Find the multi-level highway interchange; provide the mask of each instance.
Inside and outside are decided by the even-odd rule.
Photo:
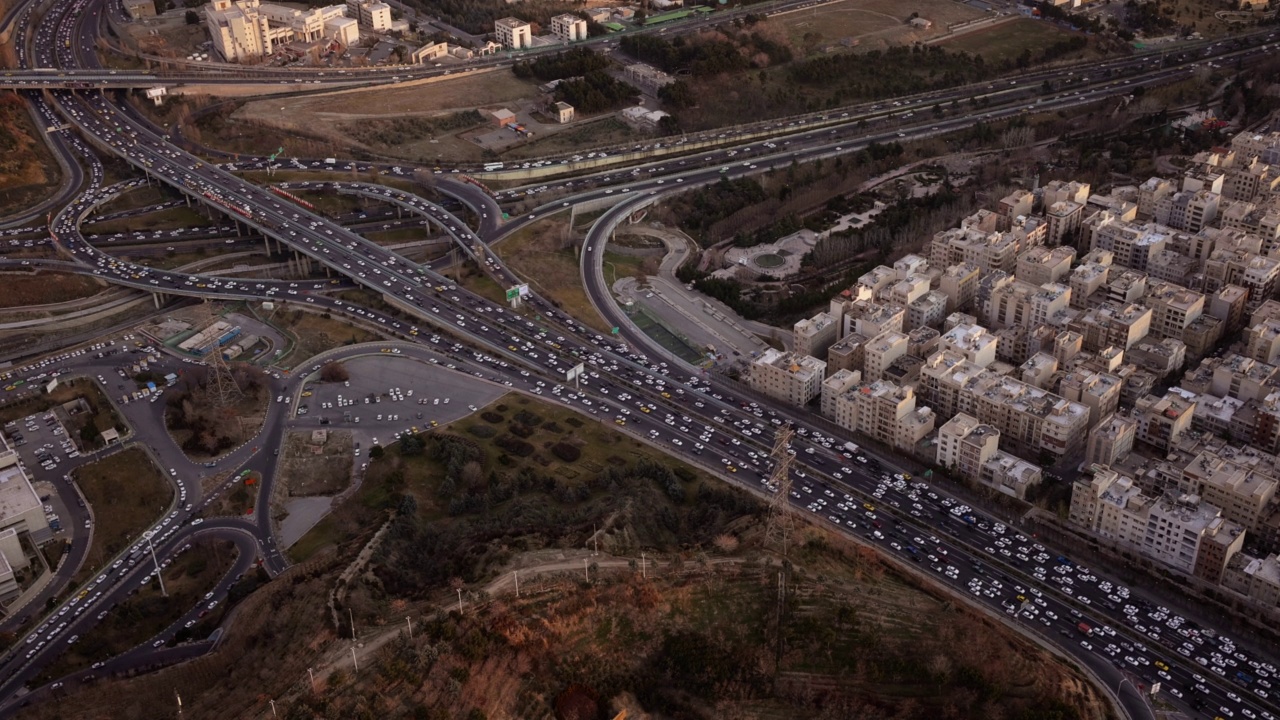
[[[613,228],[637,208],[704,183],[858,150],[872,143],[943,134],[979,121],[1078,106],[1187,77],[1202,62],[1248,63],[1273,51],[1273,34],[1257,33],[1218,43],[1193,42],[1159,53],[1054,68],[981,85],[898,99],[893,107],[863,106],[738,129],[735,136],[690,138],[599,170],[582,167],[568,158],[547,158],[562,179],[546,181],[561,198],[504,221],[502,203],[521,195],[491,196],[474,186],[447,181],[465,168],[445,168],[438,189],[472,212],[475,228],[441,207],[404,191],[325,178],[328,165],[314,160],[299,164],[317,173],[309,188],[376,196],[438,226],[504,288],[521,283],[487,248],[522,227],[578,203],[609,198],[617,204],[597,221],[585,241],[580,271],[591,302],[620,334],[604,338],[532,294],[538,322],[479,297],[345,228],[177,147],[158,129],[131,113],[113,89],[201,83],[388,84],[442,72],[434,69],[353,71],[325,77],[297,69],[224,73],[192,68],[162,75],[99,69],[93,47],[108,13],[122,13],[118,3],[80,0],[52,5],[33,23],[35,2],[18,5],[7,17],[22,68],[5,72],[0,86],[23,90],[50,125],[70,124],[48,136],[72,177],[48,228],[64,260],[1,261],[93,275],[116,284],[158,294],[241,300],[279,299],[310,304],[376,324],[396,339],[379,345],[522,392],[552,396],[586,414],[627,420],[622,431],[756,492],[767,493],[773,427],[787,422],[804,431],[795,443],[793,506],[888,553],[905,557],[904,544],[925,548],[936,579],[1010,615],[1012,623],[1058,646],[1102,679],[1131,718],[1153,717],[1149,704],[1122,671],[1160,679],[1167,699],[1192,714],[1270,719],[1280,712],[1280,703],[1262,693],[1245,692],[1226,680],[1240,666],[1265,679],[1276,672],[1270,660],[1147,602],[1097,569],[1087,570],[978,511],[973,525],[960,519],[969,509],[936,488],[903,480],[890,457],[848,457],[794,408],[745,402],[649,340],[613,304],[602,274],[603,254]],[[123,158],[139,170],[326,268],[342,280],[237,280],[157,270],[115,259],[82,237],[79,223],[129,185],[104,187],[102,167],[88,145]],[[219,491],[202,495],[199,479],[210,470],[185,459],[173,444],[157,439],[152,448],[176,474],[175,502],[151,536],[161,563],[199,536],[235,542],[240,558],[212,594],[214,603],[258,557],[273,578],[289,566],[274,544],[266,503],[271,495],[273,456],[294,403],[271,403],[263,432],[253,443],[219,459],[218,472],[254,470],[264,478],[253,518],[193,520]],[[153,564],[128,559],[135,547],[127,550],[87,586],[87,592],[51,609],[0,661],[0,716],[40,699],[50,688],[26,685],[77,636],[84,634],[151,575]],[[206,606],[203,602],[139,648],[58,681],[65,683],[188,658],[208,651],[207,641],[169,647],[165,644]],[[353,285],[377,293],[418,325],[328,296],[328,292]],[[66,372],[92,377],[112,370],[113,362],[80,353],[55,362]],[[988,99],[981,109],[924,121],[914,112],[971,96]],[[316,365],[269,380],[272,395],[295,396]],[[589,374],[576,390],[562,389],[564,370],[585,361]],[[898,528],[887,537],[870,530],[865,502]],[[1083,619],[1102,629],[1086,644],[1070,631]],[[239,170],[263,167],[265,159],[239,160]],[[82,558],[88,542],[78,536],[70,552]],[[341,359],[369,349],[333,351],[326,359]],[[142,404],[130,410],[155,416],[161,406]],[[358,171],[402,169],[359,163]],[[1147,631],[1136,631],[1131,615],[1139,615]],[[35,226],[43,211],[16,224]],[[1026,609],[1016,609],[1012,598],[1026,597]],[[33,376],[46,371],[32,364],[23,371]],[[1060,90],[1044,94],[1045,80]],[[511,62],[498,57],[475,65]]]

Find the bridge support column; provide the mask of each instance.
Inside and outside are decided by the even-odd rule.
[[[234,221],[235,230],[236,232],[236,236],[238,237],[242,236],[241,225],[240,221]]]
[[[396,207],[397,219],[402,219],[402,209],[398,204]]]
[[[264,250],[267,255],[271,255],[271,245],[269,236],[264,235],[263,239],[264,243]]]
[[[165,304],[166,300],[163,294],[159,293],[152,293],[154,305],[158,309],[162,307]]]

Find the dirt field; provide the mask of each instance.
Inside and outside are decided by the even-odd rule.
[[[80,275],[59,273],[11,274],[5,273],[2,280],[5,290],[0,296],[0,308],[11,308],[62,302],[91,296],[108,290],[91,279]]]
[[[1005,61],[1017,58],[1025,49],[1030,49],[1033,53],[1047,45],[1070,36],[1069,32],[1047,22],[1029,19],[1018,19],[962,35],[952,40],[941,41],[938,45],[949,51],[961,51],[982,55],[988,63]]]
[[[528,278],[531,286],[587,325],[604,332],[610,328],[598,315],[583,290],[579,269],[579,262],[572,246],[565,246],[564,238],[568,215],[543,220],[522,230],[495,247],[496,253],[521,277]]]
[[[353,458],[352,433],[345,430],[327,430],[327,437],[322,444],[313,444],[311,431],[290,433],[286,438],[279,465],[280,478],[289,496],[294,497],[337,494],[346,488],[350,481]]]
[[[291,352],[279,361],[279,365],[292,368],[305,363],[313,356],[326,350],[352,343],[366,342],[377,338],[374,333],[334,318],[326,318],[319,314],[299,311],[276,312],[270,320],[271,324],[285,331],[296,340],[296,344]]]
[[[58,180],[59,171],[55,162],[41,139],[44,129],[36,127],[27,111],[25,101],[15,94],[5,94],[0,100],[0,147],[5,148],[0,160],[0,214],[9,214],[35,203],[52,189],[52,184]]]
[[[232,121],[241,121],[288,129],[298,127],[304,117],[306,132],[349,142],[349,137],[339,131],[340,125],[371,119],[438,116],[469,109],[513,105],[538,95],[535,83],[515,78],[508,69],[491,72],[479,72],[438,82],[380,88],[376,91],[350,91],[303,97],[261,100],[248,103],[231,115]],[[437,157],[463,160],[481,157],[479,147],[449,132],[436,137],[423,139],[398,150],[409,157],[425,162]]]
[[[93,512],[96,523],[90,548],[83,567],[75,580],[79,585],[92,575],[113,555],[123,549],[145,529],[162,516],[173,495],[173,488],[147,454],[138,449],[130,448],[75,470],[74,477]]]
[[[804,48],[808,53],[819,52],[833,45],[856,41],[859,49],[872,49],[890,44],[900,44],[927,40],[944,35],[949,25],[974,19],[986,14],[977,9],[951,0],[926,0],[922,2],[904,3],[893,0],[843,0],[837,2],[789,13],[769,20],[782,25],[795,48]],[[913,11],[934,24],[930,29],[920,30],[908,26],[907,21]]]

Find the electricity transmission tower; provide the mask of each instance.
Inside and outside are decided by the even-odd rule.
[[[205,361],[207,372],[207,390],[210,404],[220,409],[229,408],[241,399],[242,391],[236,382],[229,366],[223,357],[215,337],[208,346]],[[201,328],[207,328],[219,317],[210,303],[207,301],[199,307],[198,316]]]
[[[775,542],[779,544],[784,559],[788,557],[790,539],[794,528],[794,516],[789,505],[790,496],[792,487],[790,469],[793,457],[788,451],[793,432],[790,424],[784,424],[778,428],[771,454],[774,464],[769,483],[777,488],[770,502],[765,532],[765,545]]]

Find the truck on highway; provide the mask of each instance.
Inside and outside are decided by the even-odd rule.
[[[852,454],[858,454],[860,449],[858,445],[852,442],[845,442],[843,446],[846,451]]]
[[[1077,626],[1077,630],[1082,634],[1090,638],[1093,634],[1093,628],[1087,624],[1083,622],[1079,622]]]
[[[330,157],[324,159],[324,163],[328,165],[332,165],[336,164],[336,158]]]

